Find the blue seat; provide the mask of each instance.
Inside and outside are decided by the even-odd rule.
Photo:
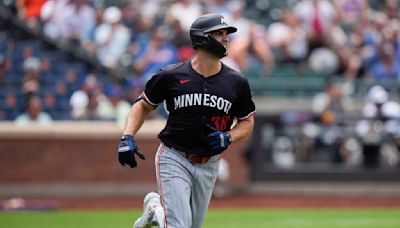
[[[16,110],[18,109],[4,109],[5,117],[4,116],[5,120],[9,121],[13,121],[17,118],[16,117],[21,113]]]
[[[16,55],[20,55],[21,57],[24,53],[23,52],[27,50],[25,49],[30,49],[32,50],[32,54],[33,56],[37,56],[41,54],[41,42],[38,40],[34,40],[28,39],[30,40],[16,40],[15,44],[14,53]]]
[[[66,63],[67,69],[68,70],[72,70],[76,73],[78,77],[81,75],[86,75],[88,72],[87,66],[85,64],[78,62],[68,62],[70,63]]]
[[[11,72],[6,74],[6,83],[10,86],[20,86],[22,84],[23,78],[23,74],[13,73],[15,72]]]
[[[70,112],[68,111],[61,111],[57,110],[53,110],[49,113],[54,120],[71,120]]]
[[[8,43],[8,39],[9,39],[7,35],[7,33],[0,33],[0,53],[4,55],[8,53],[7,52],[8,48],[7,49]]]
[[[53,90],[54,92],[55,90],[55,86],[54,86],[56,81],[55,77],[49,72],[42,72],[40,79],[40,83],[45,86],[50,86]]]
[[[6,90],[4,88],[0,88],[0,108],[1,108],[5,107],[5,94]]]
[[[68,97],[64,96],[56,96],[56,109],[59,111],[68,111],[72,108],[70,106]]]

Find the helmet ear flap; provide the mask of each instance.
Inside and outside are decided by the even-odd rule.
[[[206,39],[204,39],[202,48],[203,47],[204,48],[210,53],[219,58],[225,57],[226,55],[226,48],[220,43],[211,35],[209,34],[205,34]]]
[[[208,52],[219,58],[225,57],[226,55],[226,48],[213,37],[212,35],[208,34],[204,34],[203,32],[199,31],[192,31],[191,34],[192,45],[194,49],[197,49],[202,48],[206,50]]]

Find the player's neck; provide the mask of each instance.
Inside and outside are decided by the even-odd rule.
[[[200,53],[197,53],[191,61],[192,68],[198,73],[204,77],[208,77],[216,74],[220,72],[222,65],[222,63],[216,58],[211,58],[208,56],[204,56]]]

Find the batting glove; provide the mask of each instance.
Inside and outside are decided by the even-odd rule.
[[[135,157],[135,153],[140,158],[145,161],[145,157],[143,153],[139,151],[139,150],[135,143],[134,137],[131,135],[123,135],[118,146],[118,158],[121,165],[124,166],[127,164],[132,168],[136,168],[137,164]]]
[[[207,136],[207,141],[208,147],[211,151],[213,154],[217,154],[221,153],[228,148],[232,141],[232,139],[231,135],[227,132],[219,131],[218,130],[212,133]]]

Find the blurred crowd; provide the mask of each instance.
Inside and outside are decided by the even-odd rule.
[[[20,17],[26,20],[31,29],[41,29],[46,36],[58,41],[77,44],[86,54],[95,56],[106,66],[112,69],[116,69],[121,67],[130,69],[133,77],[139,78],[142,84],[156,71],[161,67],[178,61],[190,59],[193,54],[188,31],[192,22],[201,14],[213,12],[223,14],[230,22],[239,28],[239,33],[232,37],[232,49],[229,56],[225,61],[235,69],[241,70],[251,67],[249,53],[253,54],[261,67],[266,70],[273,67],[274,63],[273,55],[267,39],[265,26],[253,20],[246,18],[244,14],[246,5],[245,1],[206,0],[202,1],[184,0],[179,1],[155,0],[111,1],[102,1],[80,0],[64,0],[54,1],[39,0],[35,1],[17,1],[17,11]]]
[[[48,37],[61,43],[73,44],[78,50],[86,55],[94,57],[106,67],[117,72],[122,72],[127,86],[116,83],[98,86],[98,80],[95,74],[88,72],[81,81],[80,85],[68,94],[71,119],[116,119],[128,110],[127,105],[133,101],[151,75],[166,65],[191,58],[193,54],[188,32],[190,25],[199,15],[212,12],[224,15],[229,23],[238,27],[238,33],[232,34],[229,55],[222,60],[232,68],[242,71],[246,76],[249,71],[265,78],[273,76],[274,70],[288,66],[295,66],[297,74],[328,73],[328,79],[340,79],[340,94],[351,96],[358,92],[355,82],[359,79],[382,85],[389,90],[396,89],[393,82],[398,82],[400,75],[400,20],[398,0],[305,0],[279,1],[280,5],[276,7],[277,1],[207,0],[132,0],[118,1],[96,0],[18,0],[8,5],[31,29],[41,31]],[[23,90],[34,91],[39,89],[42,79],[38,76],[24,76]],[[25,60],[27,66],[23,69],[39,72],[47,63],[27,54]],[[75,77],[66,73],[66,77]],[[59,85],[61,91],[64,85]]]
[[[249,3],[241,0],[204,0],[200,1],[186,0],[175,1],[163,0],[143,0],[121,1],[116,5],[110,6],[107,1],[73,0],[45,1],[47,0],[27,1],[16,1],[19,16],[27,20],[28,24],[35,29],[42,29],[47,36],[62,42],[77,43],[88,55],[94,55],[106,66],[110,68],[124,67],[130,69],[133,77],[139,78],[143,83],[159,68],[177,61],[189,59],[193,53],[188,34],[189,27],[195,18],[204,13],[214,12],[224,15],[230,23],[238,27],[239,32],[232,35],[229,55],[225,60],[231,67],[245,72],[250,69],[259,69],[261,75],[268,76],[276,64],[295,63],[303,63],[314,71],[326,71],[350,81],[357,78],[362,78],[379,81],[398,80],[399,74],[399,25],[398,0],[373,1],[357,0],[323,0],[287,1],[286,8],[277,8],[276,19],[264,23],[263,18],[252,19],[246,12]]]

